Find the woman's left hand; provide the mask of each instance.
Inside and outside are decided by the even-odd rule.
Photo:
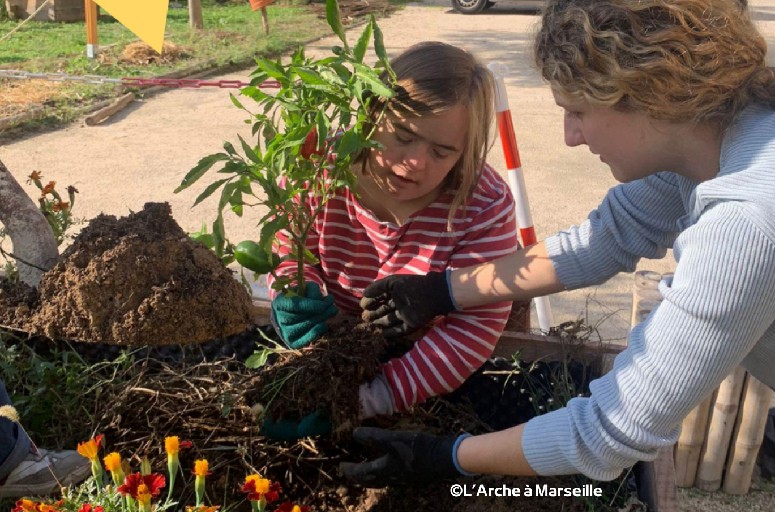
[[[351,481],[367,487],[376,488],[402,482],[413,482],[452,478],[462,475],[455,467],[453,451],[459,436],[437,436],[416,432],[394,431],[368,427],[360,427],[353,432],[353,439],[361,444],[381,450],[385,454],[377,459],[361,463],[341,463],[340,472]]]

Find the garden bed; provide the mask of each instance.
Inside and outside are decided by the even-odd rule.
[[[38,358],[52,363],[68,352],[71,362],[77,354],[89,368],[102,367],[94,375],[94,386],[80,394],[81,409],[65,419],[72,428],[68,446],[85,439],[85,432],[105,434],[107,451],[120,451],[136,467],[140,457],[148,454],[157,472],[166,466],[162,439],[173,434],[195,443],[193,449],[180,453],[183,467],[191,466],[195,458],[208,458],[213,475],[208,480],[208,495],[213,503],[234,504],[245,498],[239,489],[245,475],[257,472],[281,484],[283,496],[318,511],[514,510],[615,510],[630,500],[630,510],[645,510],[629,498],[639,489],[639,471],[609,485],[576,477],[558,478],[485,477],[459,480],[471,493],[489,489],[583,488],[584,483],[603,489],[605,501],[577,498],[472,496],[458,499],[450,495],[450,482],[407,485],[374,491],[347,484],[338,474],[339,463],[371,459],[374,455],[351,441],[348,436],[309,438],[294,442],[274,442],[261,437],[252,406],[245,398],[260,379],[262,372],[246,368],[243,362],[272,330],[254,328],[242,334],[197,345],[141,348],[128,355],[125,348],[112,345],[55,343],[42,338],[16,340],[11,349],[36,352]],[[569,385],[563,393],[584,392],[589,380],[612,351],[584,346],[573,348],[573,342],[555,337],[506,334],[495,356],[456,392],[446,397],[433,399],[409,413],[367,421],[368,425],[399,429],[419,429],[430,433],[485,432],[520,423],[541,412],[558,406],[550,390]],[[184,503],[193,503],[191,478],[179,482],[175,495]],[[544,354],[532,361],[502,357],[513,353],[512,348],[521,346],[524,353]],[[571,362],[567,359],[574,351],[579,360]],[[608,506],[616,495],[616,506]],[[33,427],[47,429],[44,423]]]

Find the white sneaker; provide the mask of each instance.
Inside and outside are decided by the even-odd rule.
[[[4,482],[0,482],[0,497],[46,496],[58,492],[61,487],[79,483],[89,476],[91,467],[90,462],[75,451],[50,451],[39,448],[37,454],[31,452],[9,475]]]

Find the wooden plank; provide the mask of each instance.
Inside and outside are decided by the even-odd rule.
[[[127,93],[114,100],[108,105],[85,117],[84,122],[86,126],[94,126],[114,115],[122,110],[134,100],[134,93]]]

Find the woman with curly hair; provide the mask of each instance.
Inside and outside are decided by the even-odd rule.
[[[632,272],[641,258],[662,258],[671,247],[677,263],[674,276],[659,283],[663,300],[647,319],[630,332],[627,348],[617,357],[611,371],[590,384],[591,396],[574,398],[566,406],[508,430],[479,436],[438,437],[415,433],[364,429],[355,432],[358,440],[383,448],[387,455],[372,462],[345,465],[345,473],[353,480],[373,486],[424,474],[439,477],[478,473],[558,475],[580,473],[599,480],[611,480],[638,461],[654,460],[659,449],[676,443],[683,418],[740,363],[756,378],[775,387],[775,71],[765,65],[766,44],[743,5],[733,0],[553,0],[547,5],[535,43],[535,62],[564,112],[565,144],[586,147],[606,164],[619,182],[583,223],[553,235],[539,243],[486,264],[423,276],[393,275],[365,289],[364,316],[393,335],[408,332],[433,317],[493,301],[525,299],[601,283],[620,272]]]

